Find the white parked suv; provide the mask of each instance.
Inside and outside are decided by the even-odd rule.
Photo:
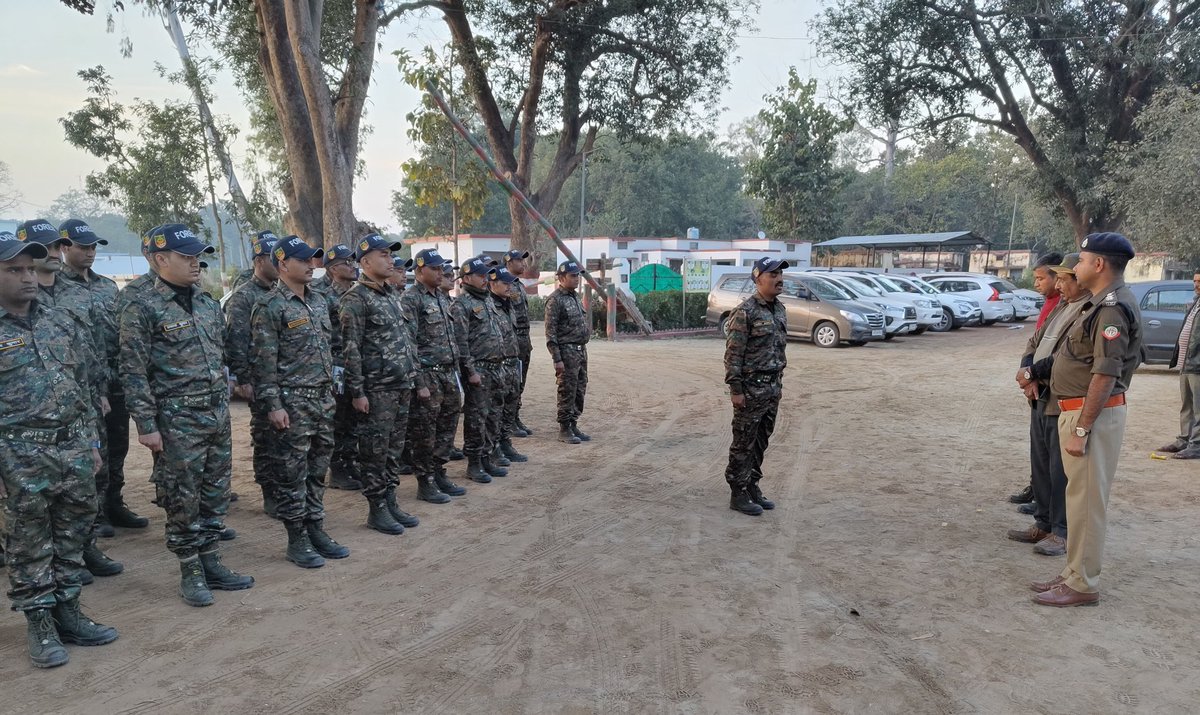
[[[939,321],[929,328],[935,332],[945,332],[969,325],[976,325],[982,322],[982,309],[976,301],[968,297],[939,292],[934,286],[917,277],[894,274],[886,274],[885,278],[910,293],[934,297],[941,302]]]
[[[991,325],[998,321],[1023,320],[1038,312],[1031,302],[1014,294],[1015,286],[995,276],[983,274],[957,273],[933,273],[920,276],[943,293],[951,293],[968,297],[979,303],[983,312],[983,325]]]
[[[916,332],[919,328],[916,309],[911,301],[885,294],[860,276],[848,273],[821,271],[808,271],[808,273],[825,279],[834,283],[847,292],[856,300],[878,306],[885,314],[885,339],[890,339],[896,335]]]
[[[891,276],[869,273],[862,273],[855,276],[867,282],[887,296],[908,301],[915,308],[918,323],[917,334],[939,325],[943,318],[941,301],[933,290],[933,295],[924,295],[910,291],[906,287],[891,279]]]

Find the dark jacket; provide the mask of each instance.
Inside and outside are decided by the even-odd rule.
[[[1188,350],[1181,369],[1181,373],[1192,374],[1200,374],[1200,333],[1200,315],[1193,319],[1192,331],[1189,340]],[[1180,336],[1177,336],[1173,353],[1169,365],[1170,369],[1176,367],[1179,363],[1179,338],[1182,333],[1182,324],[1181,327]],[[1193,302],[1188,309],[1189,314],[1198,307],[1198,302]]]

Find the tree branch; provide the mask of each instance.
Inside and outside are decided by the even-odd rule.
[[[415,10],[427,8],[436,8],[445,13],[452,10],[451,4],[442,0],[413,0],[415,1],[402,3],[387,12],[379,15],[378,27],[387,27],[390,23],[406,13]]]

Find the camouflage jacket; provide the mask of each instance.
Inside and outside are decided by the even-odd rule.
[[[327,307],[332,328],[331,345],[331,351],[336,365],[342,365],[341,355],[342,351],[342,341],[339,323],[340,304],[341,298],[354,284],[342,289],[335,283],[329,280],[329,274],[327,273],[320,278],[313,281],[309,287],[315,291],[321,293]]]
[[[518,317],[517,310],[517,301],[505,298],[498,298],[492,294],[492,299],[500,316],[501,350],[503,357],[508,358],[520,357],[523,350],[517,324]],[[528,343],[528,334],[524,340]]]
[[[67,279],[79,285],[89,292],[93,301],[93,315],[103,317],[103,323],[96,323],[92,331],[94,339],[98,340],[95,347],[102,348],[106,361],[106,373],[108,388],[111,393],[117,384],[117,359],[119,352],[117,316],[116,312],[118,289],[115,281],[90,269],[84,274],[77,273],[64,265],[61,274]]]
[[[250,320],[252,310],[256,304],[270,293],[274,285],[261,280],[253,275],[250,280],[234,291],[224,305],[225,324],[223,338],[225,364],[229,367],[230,375],[239,385],[251,384],[251,375],[250,354],[252,338]]]
[[[416,380],[418,388],[427,386],[421,372],[441,366],[458,366],[460,358],[449,297],[437,290],[431,290],[417,282],[403,293],[401,300],[407,315],[412,317],[416,342],[419,371]]]
[[[89,399],[93,405],[99,406],[99,398],[107,395],[112,375],[110,371],[110,352],[116,345],[109,342],[113,329],[113,317],[96,309],[91,293],[87,289],[57,273],[52,289],[40,286],[38,301],[45,306],[62,309],[69,313],[83,329],[84,350],[82,354],[88,374]]]
[[[90,398],[85,352],[87,343],[86,330],[71,316],[34,300],[25,318],[15,316],[0,307],[0,428],[7,430],[30,429],[59,429],[72,426],[82,420],[81,433],[91,442],[97,439],[96,425],[100,416]]]
[[[501,321],[511,324],[507,317],[500,314],[491,294],[487,289],[480,290],[464,285],[464,292],[452,304],[451,311],[459,327],[455,336],[459,345],[460,363],[463,374],[470,376],[476,372],[475,361],[494,362],[505,358]]]
[[[591,333],[589,318],[576,291],[568,291],[558,288],[545,301],[545,330],[548,349],[554,362],[561,362],[561,346],[574,344],[579,345],[586,344],[589,340]]]
[[[119,370],[129,412],[141,436],[159,431],[158,417],[161,402],[187,397],[210,397],[217,405],[227,398],[228,390],[223,369],[223,323],[219,305],[196,287],[192,288],[192,312],[188,312],[176,301],[174,289],[157,278],[153,287],[139,292],[120,314],[120,349]]]
[[[530,322],[528,300],[528,296],[525,291],[523,283],[516,283],[518,298],[507,301],[511,304],[511,313],[515,328],[515,332],[519,343],[524,352],[530,352],[532,348],[530,336]]]
[[[119,327],[120,316],[126,306],[145,290],[152,288],[157,275],[154,271],[148,271],[129,282],[118,291],[114,311],[115,321]]]
[[[787,323],[785,306],[778,300],[768,303],[756,292],[732,311],[725,325],[727,334],[725,358],[726,381],[732,394],[744,394],[744,382],[757,374],[778,375],[786,366],[786,327]]]
[[[411,320],[404,310],[398,291],[390,285],[379,285],[364,276],[341,298],[339,320],[342,342],[342,356],[346,394],[353,398],[363,397],[368,390],[409,389],[413,387],[415,360],[414,338]]]
[[[281,281],[254,306],[251,318],[252,334],[250,360],[255,397],[263,402],[269,411],[283,409],[280,393],[289,388],[316,388],[328,391],[332,382],[331,327],[325,294],[309,290],[302,299]]]
[[[252,279],[254,275],[253,269],[244,269],[232,279],[230,286],[230,292],[232,293]]]

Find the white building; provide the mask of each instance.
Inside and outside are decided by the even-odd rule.
[[[805,242],[754,238],[723,240],[691,238],[609,237],[563,238],[568,247],[580,261],[599,261],[603,256],[613,267],[618,286],[627,285],[631,274],[647,264],[660,264],[682,274],[685,259],[688,263],[706,262],[712,265],[711,275],[714,279],[727,272],[745,269],[764,255],[778,257],[796,267],[807,268],[811,262],[811,243]],[[459,236],[456,263],[482,252],[498,256],[509,249],[510,237],[506,235],[464,235]],[[435,247],[442,256],[455,259],[454,244],[447,236],[410,240],[413,252]],[[566,255],[556,249],[555,264],[566,260]]]

